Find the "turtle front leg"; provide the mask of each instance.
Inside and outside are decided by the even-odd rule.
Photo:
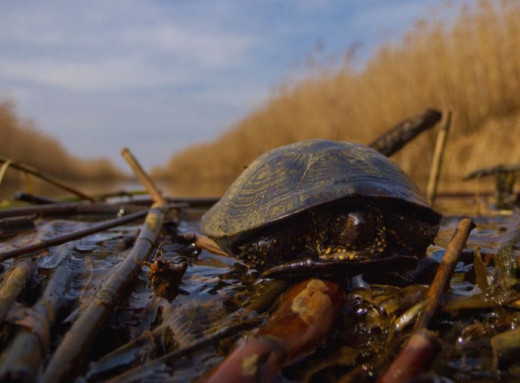
[[[220,248],[217,243],[207,236],[202,234],[194,233],[185,233],[184,238],[188,241],[193,242],[195,246],[199,249],[203,249],[208,251],[211,253],[218,255],[227,256],[229,257],[230,255]]]
[[[253,242],[242,244],[237,247],[237,253],[239,258],[249,265],[255,268],[262,268],[273,263],[276,264],[276,259],[282,259],[284,245],[280,243],[279,239],[273,236],[267,235],[263,235]]]
[[[237,256],[253,268],[263,269],[286,262],[288,259],[292,259],[294,254],[301,253],[305,246],[305,241],[301,238],[296,238],[285,230],[280,232],[266,233],[257,237],[254,241],[247,241],[242,244],[237,246],[236,251]]]

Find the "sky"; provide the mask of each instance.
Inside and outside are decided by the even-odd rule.
[[[127,168],[119,154],[122,146],[128,146],[146,168],[165,164],[173,154],[192,144],[213,140],[240,119],[265,104],[280,84],[297,81],[309,73],[309,56],[325,62],[330,57],[340,60],[351,47],[357,46],[357,59],[360,66],[383,42],[396,41],[420,19],[429,17],[433,10],[443,8],[444,0],[184,0],[25,0],[0,2],[0,100],[14,101],[19,117],[33,120],[37,129],[56,138],[73,154],[82,158],[107,157],[123,169]],[[453,3],[467,2],[472,0],[457,0]]]

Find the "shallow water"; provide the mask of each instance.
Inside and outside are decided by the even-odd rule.
[[[178,284],[171,284],[170,274],[158,275],[155,286],[150,281],[153,258],[142,266],[130,290],[122,297],[114,314],[94,340],[77,381],[100,381],[116,377],[119,382],[142,381],[189,381],[200,377],[224,358],[238,338],[248,332],[237,328],[251,317],[235,314],[262,295],[275,282],[258,278],[256,274],[232,258],[197,251],[191,243],[181,240],[178,235],[197,231],[202,209],[183,209],[173,223],[173,232],[164,232],[161,237],[162,258],[171,265],[188,265]],[[509,212],[494,211],[488,200],[480,197],[438,199],[437,206],[445,215],[435,243],[428,251],[431,263],[422,275],[398,275],[391,278],[376,277],[369,287],[358,287],[347,278],[341,281],[348,290],[347,303],[328,343],[310,354],[288,365],[277,378],[277,382],[310,381],[332,381],[354,379],[353,373],[358,366],[364,366],[364,373],[354,378],[360,381],[374,381],[376,376],[385,370],[410,332],[410,325],[400,334],[394,334],[393,321],[422,296],[461,217],[470,215],[477,225],[467,241],[467,249],[478,247],[490,255],[495,251],[503,234],[517,218]],[[516,296],[516,284],[504,286],[491,261],[488,265],[489,292],[478,286],[472,256],[461,260],[452,279],[446,308],[435,320],[433,327],[440,335],[442,347],[431,368],[424,372],[420,381],[484,381],[496,378],[513,379],[518,377],[518,364],[508,362],[497,370],[490,342],[495,335],[515,328],[520,321],[520,314],[513,303]],[[141,225],[135,224],[112,229],[41,252],[35,260],[36,268],[31,280],[18,300],[22,305],[33,306],[58,272],[67,274],[68,282],[65,290],[59,292],[64,298],[53,327],[50,352],[54,350],[72,322],[80,315],[85,303],[128,253]],[[92,223],[94,219],[88,215],[35,219],[36,231],[1,240],[0,251],[82,228]],[[238,331],[159,366],[146,365],[148,361],[175,350],[182,350],[235,325]],[[2,353],[9,352],[13,337],[12,326],[7,326],[0,341]],[[258,313],[258,321],[262,322],[276,304],[276,300],[265,304],[265,313]],[[410,297],[408,303],[391,303],[396,293]],[[131,342],[142,338],[144,333],[149,344],[131,347]],[[132,367],[145,366],[129,375],[121,375]],[[134,351],[129,353],[119,348],[126,345]],[[0,358],[0,374],[4,372]],[[14,261],[6,261],[6,267]]]

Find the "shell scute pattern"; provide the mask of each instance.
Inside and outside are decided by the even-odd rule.
[[[299,215],[304,211],[319,210],[320,206],[341,201],[372,199],[384,204],[388,201],[397,201],[404,204],[407,208],[430,216],[433,227],[440,217],[430,206],[417,187],[401,169],[386,157],[372,149],[360,144],[322,140],[309,140],[276,148],[261,155],[238,177],[218,203],[213,206],[202,218],[202,230],[226,250],[233,252],[233,245],[247,238],[254,238],[256,232],[271,225]],[[292,229],[297,238],[304,238],[309,233],[298,233],[296,229]],[[302,230],[308,230],[310,226],[302,225]],[[428,229],[428,233],[436,231]]]

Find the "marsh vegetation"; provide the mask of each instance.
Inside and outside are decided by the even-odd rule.
[[[352,62],[352,52],[348,53],[338,69],[323,67],[299,82],[281,85],[269,101],[238,122],[229,130],[213,141],[189,147],[172,157],[166,167],[155,170],[154,174],[181,184],[220,183],[223,190],[252,160],[265,150],[291,142],[312,138],[343,140],[367,143],[384,131],[403,119],[429,107],[453,111],[452,131],[446,151],[446,164],[441,183],[452,182],[475,168],[519,161],[520,147],[512,147],[509,143],[520,131],[520,52],[517,48],[520,44],[520,2],[515,0],[483,0],[459,9],[455,20],[444,20],[434,17],[418,22],[399,43],[388,43],[382,46],[360,70]],[[436,135],[430,132],[413,143],[395,158],[399,165],[422,185],[427,177]]]

